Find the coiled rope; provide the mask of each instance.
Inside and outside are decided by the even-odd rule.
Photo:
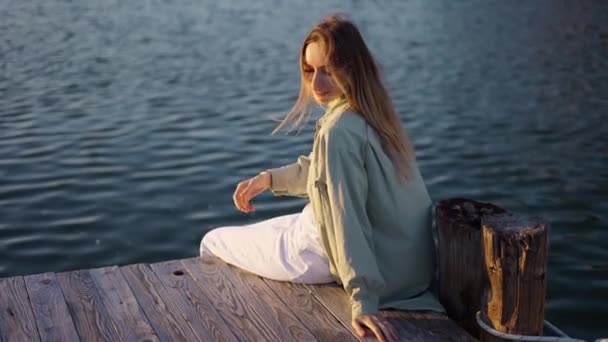
[[[562,336],[559,337],[555,336],[539,336],[523,335],[504,333],[496,330],[484,322],[481,317],[481,313],[479,310],[476,314],[476,320],[479,326],[484,330],[493,336],[509,340],[518,341],[528,341],[551,342],[587,342],[584,340],[571,338],[551,324],[545,320],[544,323],[553,329]]]

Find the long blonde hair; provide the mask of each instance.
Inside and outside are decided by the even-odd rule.
[[[304,65],[306,47],[313,42],[322,42],[327,54],[328,66],[335,81],[344,93],[350,109],[362,115],[365,120],[378,134],[381,140],[383,149],[392,162],[401,179],[406,181],[413,178],[411,164],[415,158],[414,148],[401,124],[385,85],[380,75],[378,68],[357,27],[342,15],[338,14],[333,14],[322,19],[318,24],[313,27],[306,37],[301,47],[299,59],[300,63],[301,86],[298,98],[291,110],[274,130],[272,135],[289,122],[292,122],[292,128],[299,126],[310,114],[310,108],[314,101],[311,90],[310,80],[306,78],[304,71]]]

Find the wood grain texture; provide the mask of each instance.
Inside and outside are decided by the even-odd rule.
[[[72,316],[73,321],[79,336],[84,341],[117,341],[119,338],[116,328],[102,302],[102,300],[95,284],[88,271],[84,270],[80,271],[64,272],[56,274],[57,279],[62,289],[66,303]]]
[[[150,341],[158,341],[158,338],[138,304],[126,281],[120,272],[117,266],[89,270],[91,275],[99,291],[102,301],[114,323],[121,341],[130,341],[134,340],[141,341],[145,340]]]
[[[64,296],[56,276],[54,273],[43,273],[24,277],[25,284],[30,297],[30,301],[40,336],[43,341],[78,341],[78,335],[70,313],[64,298]]]
[[[379,311],[399,332],[400,341],[475,341],[475,339],[453,322],[445,315],[439,313],[431,312],[401,311],[401,310],[384,309]],[[351,326],[351,312],[349,300],[347,294],[341,286],[335,283],[315,285],[305,285],[323,305],[337,317],[345,326],[349,328],[352,334],[356,336]],[[368,331],[366,337],[371,336],[371,332]]]
[[[241,289],[241,294],[247,299],[262,318],[271,326],[275,326],[275,333],[279,336],[281,341],[318,341],[314,336],[298,318],[301,315],[295,315],[268,286],[261,277],[228,264],[217,258],[207,257],[218,267],[225,277],[225,281],[229,282]]]
[[[359,338],[351,325],[351,307],[345,291],[339,284],[335,283],[326,283],[328,284],[304,285],[323,306],[336,317],[337,320],[355,337]]]
[[[548,248],[548,232],[549,224],[539,217],[526,217],[514,215],[497,215],[485,217],[482,221],[482,229],[485,269],[490,283],[486,290],[482,307],[482,318],[498,331],[514,334],[538,336],[543,336],[546,279]],[[501,340],[483,331],[481,335],[481,341],[496,341]]]
[[[192,258],[181,261],[188,272],[195,279],[197,283],[208,295],[214,306],[229,326],[239,340],[266,341],[279,341],[281,340],[275,332],[277,325],[270,325],[262,318],[249,301],[251,299],[242,295],[241,288],[227,281],[223,273],[219,270],[217,265],[208,258]]]
[[[230,265],[213,256],[207,256],[148,265],[142,264],[58,273],[50,273],[0,279],[0,341],[74,340],[93,341],[172,341],[176,340],[199,341],[360,341],[375,340],[371,332],[364,338],[357,337],[350,324],[350,303],[345,291],[336,283],[309,285],[275,281],[261,277]],[[389,309],[380,311],[398,330],[402,341],[469,341],[473,339],[444,315],[432,312],[406,312]]]
[[[184,265],[178,260],[154,264],[151,264],[150,267],[166,289],[170,299],[165,300],[167,303],[172,302],[176,305],[185,319],[193,328],[200,340],[205,341],[237,341],[237,339],[229,327],[216,310],[212,302],[208,297],[205,292],[187,272]]]
[[[323,304],[319,302],[308,288],[301,284],[296,284],[289,282],[276,281],[264,278],[261,278],[275,294],[279,298],[284,302],[286,306],[292,310],[300,320],[319,341],[356,341],[360,340],[350,332]]]
[[[194,331],[164,287],[161,282],[148,265],[140,264],[122,267],[120,270],[153,328],[161,341],[203,341]]]
[[[438,242],[439,300],[446,309],[448,316],[459,324],[475,337],[479,337],[479,330],[475,317],[476,312],[481,309],[483,291],[486,286],[486,276],[484,272],[481,236],[481,218],[487,215],[506,212],[505,210],[490,203],[480,202],[464,198],[450,198],[438,202],[436,206],[436,219]]]
[[[24,278],[20,276],[0,279],[0,340],[5,342],[14,341],[39,341],[40,337],[36,325],[25,283]]]
[[[398,327],[402,340],[409,341],[413,340],[420,341],[456,341],[460,342],[477,341],[473,337],[451,320],[445,314],[428,311],[410,311],[392,310],[381,310],[382,315],[388,319],[391,323]]]

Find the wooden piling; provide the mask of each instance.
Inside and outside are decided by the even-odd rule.
[[[475,337],[479,338],[479,330],[475,317],[476,312],[480,310],[483,290],[485,286],[485,279],[481,240],[481,218],[486,215],[505,213],[504,209],[489,203],[485,203],[463,198],[453,198],[439,201],[436,207],[436,221],[438,237],[439,299],[447,311],[448,316]]]
[[[539,336],[543,336],[544,309],[548,248],[548,224],[538,217],[524,217],[504,214],[482,217],[482,231],[484,255],[484,266],[489,282],[485,290],[482,308],[482,319],[498,331],[511,334]],[[504,341],[483,331],[481,331],[481,341]]]

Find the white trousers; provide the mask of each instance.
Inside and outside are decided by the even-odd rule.
[[[335,281],[329,270],[329,261],[319,238],[311,206],[309,202],[300,213],[285,215],[276,217],[248,225],[218,227],[205,234],[200,245],[200,254],[211,253],[228,263],[250,272],[269,279],[298,283],[313,284],[329,283]]]

